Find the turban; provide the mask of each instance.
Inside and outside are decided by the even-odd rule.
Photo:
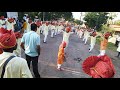
[[[40,26],[41,24],[40,20],[39,22],[38,20],[36,23],[37,26]]]
[[[17,38],[22,38],[22,34],[19,32],[15,32],[16,39]]]
[[[105,38],[109,38],[107,37],[112,36],[110,32],[106,32],[104,35]]]
[[[3,49],[11,48],[15,46],[16,44],[16,38],[14,32],[11,30],[7,30],[3,28],[0,28],[0,48]]]
[[[66,29],[67,32],[70,32],[71,30],[70,26],[69,28],[68,26]]]
[[[13,18],[9,18],[8,20],[9,22],[13,22],[15,20]]]
[[[97,35],[96,32],[94,32],[90,35],[94,37]]]
[[[103,55],[105,56],[96,57],[98,56],[91,56],[87,58],[86,59],[83,63],[82,66],[84,72],[89,75],[93,77],[94,78],[112,78],[114,76],[115,72],[115,70],[111,60],[107,55]]]

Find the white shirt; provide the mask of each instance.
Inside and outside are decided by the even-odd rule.
[[[72,32],[66,33],[68,32],[63,31],[63,41],[64,41],[68,42],[69,40],[70,35],[74,33]]]
[[[22,58],[18,57],[13,57],[15,58],[12,58],[11,62],[10,60],[6,67],[5,73],[4,74],[4,78],[32,78],[32,75],[28,67],[26,60]],[[2,52],[4,53],[0,54],[0,76],[2,72],[3,65],[6,60],[7,59],[11,56],[15,54],[7,52],[6,52]]]
[[[48,35],[48,30],[49,32],[48,26],[45,25],[43,29],[44,35]]]
[[[91,44],[95,44],[96,42],[96,35],[95,37],[91,36]]]
[[[14,32],[14,26],[13,28],[14,23],[9,23],[11,22],[6,21],[6,24],[7,30],[13,30]]]

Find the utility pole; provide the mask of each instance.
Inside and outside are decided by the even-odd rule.
[[[43,20],[44,22],[44,18],[45,12],[43,12]]]
[[[82,13],[81,11],[80,16],[80,20],[81,22]]]

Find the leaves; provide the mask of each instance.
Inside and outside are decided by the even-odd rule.
[[[85,15],[84,20],[85,20],[87,25],[89,26],[87,27],[94,28],[96,25],[96,30],[99,31],[101,31],[101,28],[103,24],[106,24],[109,17],[108,14],[110,13],[104,12],[89,12]]]

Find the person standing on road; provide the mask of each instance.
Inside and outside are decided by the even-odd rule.
[[[0,56],[0,77],[3,78],[33,78],[31,73],[28,67],[26,60],[22,58],[15,56],[14,57],[13,50],[15,50],[17,46],[16,39],[16,37],[13,31],[12,30],[8,30],[1,28],[0,31],[0,47],[3,51],[2,55],[1,53]],[[9,60],[10,58],[10,60],[7,64],[5,68],[5,69],[3,68],[6,62],[7,61]],[[4,71],[4,74],[3,72]]]
[[[21,40],[21,45],[22,49],[26,50],[25,51],[26,59],[29,67],[30,69],[30,64],[32,61],[33,71],[36,78],[40,78],[40,75],[38,71],[38,58],[40,54],[40,36],[36,33],[37,29],[37,25],[34,23],[32,24],[31,25],[31,31],[27,33],[24,34]]]
[[[65,30],[64,32],[63,30],[63,43],[65,40],[66,44],[66,48],[67,48],[69,43],[69,39],[70,35],[74,33],[75,32],[71,32],[71,28],[70,27],[66,27]]]
[[[90,43],[89,54],[91,52],[95,45],[96,41],[96,37],[97,33],[94,31],[93,31],[90,36],[92,37],[90,37],[91,39]]]
[[[108,40],[109,36],[111,36],[111,34],[112,33],[108,32],[106,33],[102,36],[101,37],[100,52],[101,53],[97,56],[101,56],[105,55],[105,52],[107,48]]]
[[[61,67],[61,66],[63,63],[65,59],[65,56],[64,49],[66,46],[66,42],[62,42],[60,46],[59,47],[58,55],[57,64],[57,68],[58,70],[62,70]]]
[[[43,30],[43,32],[44,38],[43,43],[46,43],[47,37],[49,32],[48,23],[47,21],[46,24]]]
[[[120,35],[117,39],[117,40],[119,43],[118,44],[118,48],[117,49],[118,53],[117,57],[119,57],[120,55]]]

